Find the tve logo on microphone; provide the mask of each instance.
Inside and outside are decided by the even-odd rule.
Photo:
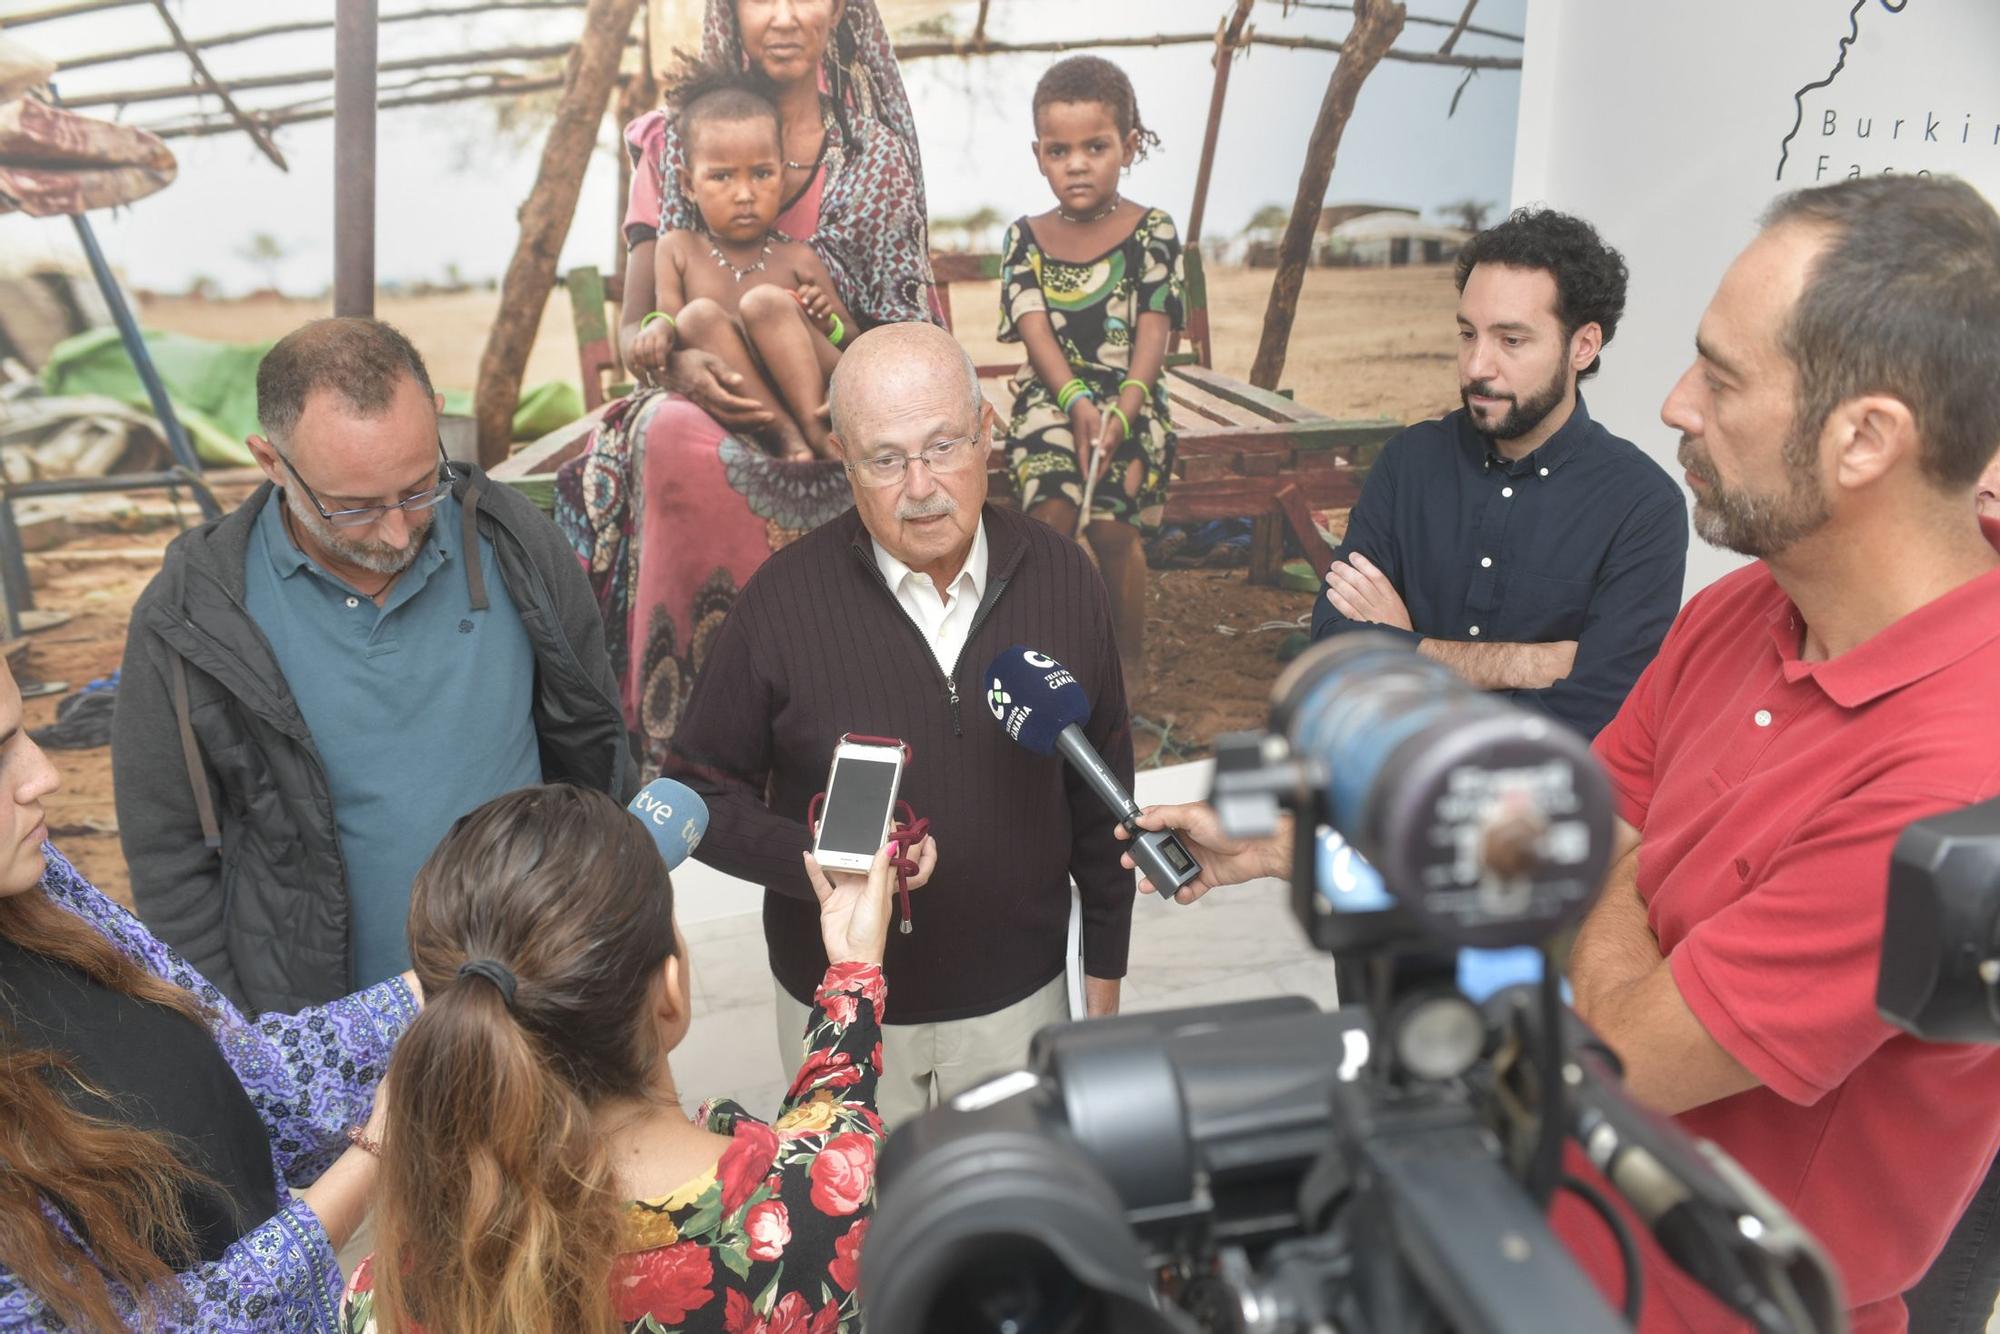
[[[630,812],[653,827],[657,843],[664,831],[679,840],[679,857],[683,859],[696,849],[706,830],[707,812],[705,805],[691,790],[676,782],[662,779],[649,784],[634,797],[628,806]],[[674,830],[677,804],[683,808],[678,831]]]

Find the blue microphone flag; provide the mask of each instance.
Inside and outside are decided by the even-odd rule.
[[[1057,738],[1069,725],[1083,723],[1090,717],[1090,698],[1072,674],[1057,661],[1029,647],[1015,645],[998,654],[987,670],[988,687],[986,697],[989,710],[1012,739],[1037,754],[1055,754]]]

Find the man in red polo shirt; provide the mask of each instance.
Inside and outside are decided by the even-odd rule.
[[[1890,848],[1910,822],[2000,794],[2000,752],[1991,744],[2000,673],[2000,524],[1975,517],[1974,488],[2000,437],[2000,217],[1969,185],[1897,175],[1787,195],[1724,277],[1698,328],[1695,360],[1666,401],[1703,539],[1758,559],[1694,596],[1596,748],[1617,789],[1623,852],[1576,942],[1570,969],[1577,1011],[1622,1056],[1631,1093],[1727,1151],[1823,1242],[1840,1269],[1855,1331],[1902,1331],[1905,1293],[1927,1269],[2000,1147],[2000,1049],[1925,1044],[1882,1021],[1874,1005]],[[1648,1246],[1646,1330],[1730,1328],[1723,1310]],[[1588,1266],[1616,1286],[1617,1258],[1600,1223],[1564,1206],[1557,1225]]]

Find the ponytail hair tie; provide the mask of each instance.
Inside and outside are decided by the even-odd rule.
[[[457,977],[462,980],[470,976],[482,977],[499,990],[504,1002],[510,1010],[514,1007],[518,982],[516,976],[501,962],[491,959],[474,959],[462,964],[457,971]]]

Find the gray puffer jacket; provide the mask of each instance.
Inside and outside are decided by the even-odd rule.
[[[349,902],[329,783],[318,751],[267,640],[245,609],[245,559],[250,532],[271,487],[268,483],[234,512],[184,534],[169,546],[161,571],[134,606],[114,716],[113,765],[118,820],[138,913],[150,928],[246,1011],[289,1011],[335,999],[349,991]],[[471,527],[489,539],[536,656],[534,710],[544,777],[605,790],[623,803],[638,787],[596,601],[570,547],[557,528],[521,495],[463,467],[456,488],[472,551]],[[474,606],[486,605],[479,561],[464,561]]]

